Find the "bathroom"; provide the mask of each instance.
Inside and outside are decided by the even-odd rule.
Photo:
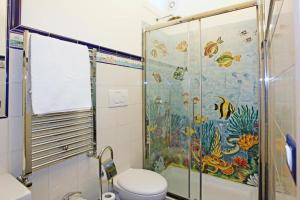
[[[300,50],[300,4],[298,0],[214,0],[109,0],[72,1],[68,0],[0,0],[0,200],[76,200],[120,199],[127,200],[167,200],[177,199],[206,200],[224,199],[265,200],[300,200],[299,170],[300,139],[300,108],[297,103],[300,98],[297,88],[300,82]],[[57,95],[54,99],[53,87],[58,88]],[[113,196],[102,194],[113,191]],[[73,66],[72,70],[65,69]]]

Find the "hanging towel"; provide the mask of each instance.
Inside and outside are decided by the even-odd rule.
[[[90,62],[88,48],[85,46],[35,34],[31,34],[30,39],[30,58],[29,62],[30,66],[30,72],[32,96],[32,108],[34,114],[43,114],[59,112],[73,111],[87,109],[91,109],[91,93],[90,70]]]

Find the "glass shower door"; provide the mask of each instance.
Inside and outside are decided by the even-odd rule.
[[[161,174],[168,180],[168,192],[182,197],[191,198],[191,168],[196,165],[192,158],[191,146],[194,144],[199,144],[199,135],[196,137],[197,130],[194,124],[196,117],[198,123],[200,108],[200,83],[199,79],[200,69],[199,65],[200,61],[200,51],[199,26],[198,21],[178,25],[149,32],[147,32],[146,43],[145,93],[146,107],[146,136],[145,147],[146,152],[145,167]]]
[[[256,8],[254,7],[219,15],[205,18],[201,20],[201,44],[202,52],[201,57],[202,75],[202,115],[209,120],[204,123],[202,128],[203,132],[201,136],[202,146],[202,200],[218,199],[229,200],[237,200],[241,199],[248,200],[257,199],[258,195],[258,187],[259,151],[258,147],[259,139],[259,65]]]
[[[222,199],[226,200],[251,199],[258,197],[259,141],[259,64],[256,7],[245,9],[196,20],[146,32],[145,98],[146,113],[145,167],[163,175],[168,180],[168,192],[188,199],[202,200]]]

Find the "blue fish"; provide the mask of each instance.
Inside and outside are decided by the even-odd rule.
[[[243,76],[247,79],[249,79],[249,76],[251,76],[247,73],[246,72]]]
[[[233,77],[237,78],[237,76],[238,76],[236,72],[233,72],[232,75]]]

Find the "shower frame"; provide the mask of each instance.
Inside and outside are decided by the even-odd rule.
[[[146,105],[146,88],[147,84],[146,75],[146,59],[147,61],[146,43],[147,33],[153,31],[160,29],[194,21],[223,14],[254,7],[256,8],[257,18],[258,41],[259,63],[259,92],[260,96],[259,100],[260,104],[259,109],[259,169],[259,181],[258,200],[265,200],[269,199],[269,195],[272,190],[271,185],[267,182],[269,182],[269,170],[268,172],[269,160],[267,151],[268,149],[267,130],[267,111],[268,113],[267,105],[268,97],[267,99],[268,89],[268,73],[265,56],[266,54],[265,49],[265,43],[264,22],[265,18],[264,7],[264,0],[252,0],[247,2],[237,4],[221,8],[205,12],[186,17],[171,21],[149,26],[143,28],[142,33],[142,51],[143,79],[142,95],[143,105],[142,111],[143,121],[142,125],[143,133],[143,166],[145,169],[146,147]],[[202,173],[200,170],[200,200],[202,200],[202,179],[201,175]],[[174,194],[168,193],[172,196],[177,197],[181,199],[186,199],[181,197]],[[188,178],[190,183],[190,175]]]

